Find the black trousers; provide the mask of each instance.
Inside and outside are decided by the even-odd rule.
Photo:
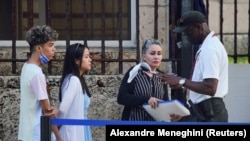
[[[222,98],[212,98],[205,100],[197,104],[192,104],[191,100],[190,102],[189,100],[190,108],[189,106],[190,112],[190,116],[183,117],[180,121],[184,121],[199,122],[228,122],[228,112],[225,106],[225,104]]]

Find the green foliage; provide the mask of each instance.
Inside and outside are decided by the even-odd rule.
[[[249,62],[248,61],[248,57],[237,57],[237,64],[248,64]],[[229,63],[230,64],[234,64],[234,58],[232,57],[228,57]]]

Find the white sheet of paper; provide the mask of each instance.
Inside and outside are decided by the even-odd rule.
[[[143,106],[146,111],[157,121],[164,121],[169,122],[171,120],[170,115],[171,114],[173,113],[181,116],[185,116],[190,115],[190,112],[180,101],[176,100],[168,100],[170,101],[159,102],[159,107],[155,109],[151,108],[152,107],[148,104],[144,104]]]

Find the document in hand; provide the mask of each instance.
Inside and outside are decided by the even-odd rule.
[[[152,107],[148,104],[144,104],[143,106],[146,111],[157,121],[171,121],[170,114],[176,114],[181,116],[185,116],[190,115],[190,112],[180,101],[176,100],[169,100],[167,101],[159,102],[159,106],[155,109],[151,108]]]

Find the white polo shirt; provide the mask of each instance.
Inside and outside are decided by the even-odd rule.
[[[213,31],[211,31],[207,37],[206,37],[199,50],[197,51],[196,56],[194,71],[192,75],[192,81],[201,82],[205,79],[209,78],[213,78],[218,79],[218,84],[216,92],[214,97],[218,97],[223,98],[228,92],[228,56],[226,51],[223,45]],[[211,97],[211,96],[206,95],[195,92],[190,90],[189,96],[189,100],[190,98],[194,104],[198,103]]]

